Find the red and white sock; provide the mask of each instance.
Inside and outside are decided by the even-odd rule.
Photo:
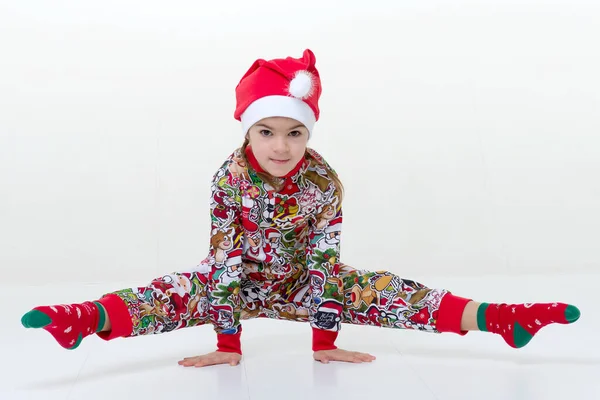
[[[62,305],[44,306],[36,307],[24,315],[21,320],[23,326],[27,328],[42,328],[50,333],[61,346],[67,349],[74,349],[78,347],[81,342],[85,337],[100,331],[103,329],[106,319],[106,315],[102,306],[97,302],[85,302],[80,304]]]
[[[569,324],[578,320],[580,316],[580,312],[578,308],[572,305],[560,303],[491,304],[483,303],[478,307],[477,318],[478,328],[482,331],[491,332],[501,335],[508,344],[514,348],[521,348],[530,342],[533,337],[539,330],[548,325],[553,323],[564,324]]]

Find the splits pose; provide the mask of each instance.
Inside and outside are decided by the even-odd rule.
[[[241,358],[242,321],[251,318],[268,318],[308,322],[312,328],[312,350],[317,361],[370,362],[373,355],[339,349],[335,343],[343,323],[464,335],[473,329],[498,334],[510,347],[524,347],[541,328],[552,323],[568,324],[577,320],[581,314],[575,306],[563,303],[488,304],[457,296],[446,289],[432,288],[389,272],[383,266],[366,266],[368,270],[342,263],[340,256],[343,187],[336,173],[320,154],[306,146],[320,113],[321,82],[312,51],[304,50],[303,57],[255,61],[236,87],[237,106],[234,115],[241,123],[245,141],[218,168],[212,179],[210,206],[211,230],[208,256],[192,268],[158,277],[145,286],[119,289],[82,303],[38,306],[21,317],[24,327],[46,329],[63,348],[76,349],[85,337],[95,334],[105,340],[171,332],[178,329],[208,324],[216,331],[216,352],[179,361],[183,366],[201,366],[225,363],[237,365]]]

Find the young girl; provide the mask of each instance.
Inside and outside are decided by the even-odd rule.
[[[85,337],[94,334],[105,340],[169,332],[178,329],[212,323],[216,332],[216,352],[179,361],[183,366],[202,366],[218,364],[238,364],[241,358],[241,320],[260,317],[308,322],[312,328],[312,350],[317,361],[369,362],[375,359],[372,355],[339,349],[335,344],[342,323],[418,330],[437,333],[448,332],[463,335],[472,329],[497,334],[511,347],[524,347],[541,328],[551,323],[568,324],[577,320],[581,312],[574,306],[561,303],[515,304],[487,304],[456,296],[444,289],[431,289],[417,282],[401,278],[390,272],[359,270],[342,263],[340,257],[343,187],[336,173],[319,154],[306,146],[320,113],[318,103],[321,93],[321,84],[313,52],[305,50],[302,57],[255,61],[236,87],[237,105],[234,116],[241,124],[245,140],[242,146],[227,158],[213,176],[210,211],[212,228],[208,257],[193,269],[160,277],[145,286],[119,290],[80,304],[35,307],[23,316],[22,323],[26,328],[45,328],[63,348],[76,349]]]

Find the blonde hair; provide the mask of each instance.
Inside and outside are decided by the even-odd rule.
[[[340,201],[342,200],[344,193],[344,187],[337,173],[329,166],[316,159],[307,149],[305,152],[305,157],[311,162],[311,166],[318,165],[326,169],[328,176],[333,182],[339,195]],[[267,173],[259,173],[258,171],[254,171],[262,180],[270,185],[278,191],[282,189],[282,181]],[[241,148],[240,156],[248,168],[252,168],[245,154],[246,149],[249,144],[249,138],[246,137]]]

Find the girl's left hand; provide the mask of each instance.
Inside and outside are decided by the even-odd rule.
[[[326,364],[330,361],[338,361],[355,363],[370,362],[377,358],[367,353],[354,352],[341,349],[335,349],[333,350],[323,350],[314,352],[313,357],[316,361],[319,361]]]

